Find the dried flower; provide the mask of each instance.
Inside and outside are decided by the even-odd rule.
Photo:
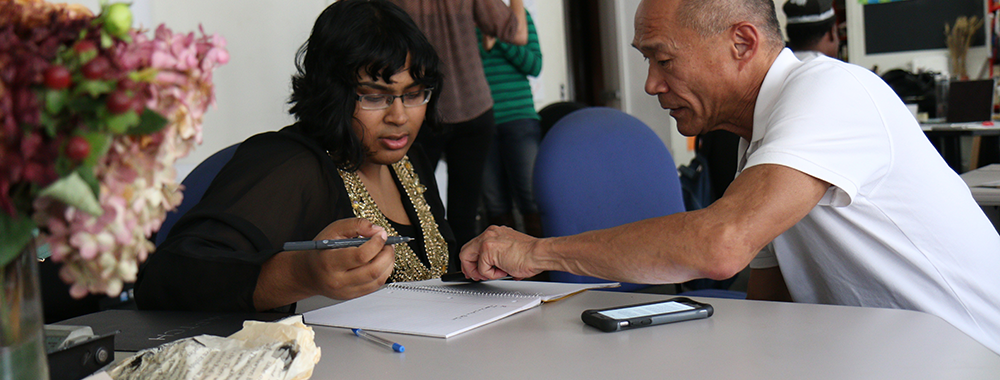
[[[983,26],[983,21],[976,16],[969,17],[963,16],[958,16],[953,26],[946,23],[944,33],[946,37],[946,44],[949,50],[950,63],[951,69],[951,76],[961,80],[967,80],[968,76],[966,64],[966,58],[969,48],[977,30]]]
[[[131,13],[125,3],[103,5],[101,14],[96,17],[73,6],[51,4],[36,0],[0,0],[0,221],[0,267],[9,262],[31,239],[35,228],[50,246],[53,260],[63,263],[60,275],[70,285],[74,298],[91,293],[118,294],[125,283],[134,281],[138,266],[155,248],[148,238],[158,229],[167,212],[179,205],[182,198],[173,165],[177,159],[186,156],[201,139],[202,116],[214,102],[212,71],[229,60],[224,38],[216,35],[175,34],[162,24],[150,39],[142,31],[131,29]]]

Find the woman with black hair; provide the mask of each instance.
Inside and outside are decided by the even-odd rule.
[[[343,0],[333,3],[318,18],[310,36],[296,56],[297,73],[292,78],[291,112],[298,122],[277,132],[262,133],[245,140],[214,180],[199,203],[186,213],[141,269],[135,289],[137,305],[143,309],[234,311],[292,310],[296,301],[315,295],[345,300],[372,292],[386,282],[436,278],[449,269],[457,270],[457,246],[445,216],[431,167],[418,149],[409,149],[423,127],[433,123],[441,77],[438,58],[432,46],[403,10],[384,0]],[[361,247],[330,250],[282,251],[283,242],[357,237],[372,237]],[[386,237],[396,235],[413,237],[411,242],[385,246]]]

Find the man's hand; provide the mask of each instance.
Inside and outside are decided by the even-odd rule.
[[[541,270],[533,267],[531,256],[539,240],[504,226],[490,226],[486,231],[465,245],[460,252],[460,258],[462,270],[468,278],[475,280],[488,280],[501,278],[509,275],[517,279],[527,278],[539,274]]]

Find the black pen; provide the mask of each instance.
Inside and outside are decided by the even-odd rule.
[[[288,242],[284,243],[283,248],[286,251],[304,250],[325,249],[334,249],[352,247],[358,247],[371,239],[369,238],[353,238],[349,239],[325,240],[308,241]],[[384,244],[391,245],[408,242],[414,239],[410,237],[394,236],[389,236]]]
[[[479,282],[479,281],[467,278],[463,272],[459,271],[460,272],[455,272],[447,273],[443,274],[440,278],[442,282]]]
[[[441,282],[452,283],[476,283],[484,281],[494,281],[492,280],[475,280],[468,278],[466,278],[464,272],[458,271],[460,272],[452,272],[443,274],[440,278]],[[495,280],[499,280],[512,279],[509,275]]]

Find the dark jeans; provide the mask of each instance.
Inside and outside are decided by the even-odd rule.
[[[479,233],[476,220],[479,203],[482,195],[483,171],[495,127],[494,122],[493,110],[491,109],[469,121],[451,124],[443,124],[440,131],[421,131],[415,143],[420,144],[434,168],[443,155],[448,164],[447,205],[447,218],[460,247],[473,238]]]
[[[496,133],[486,163],[484,178],[484,191],[485,208],[491,217],[513,211],[512,200],[516,203],[518,210],[523,214],[538,213],[532,191],[532,173],[541,138],[540,121],[535,119],[521,119],[498,124],[496,128]]]

